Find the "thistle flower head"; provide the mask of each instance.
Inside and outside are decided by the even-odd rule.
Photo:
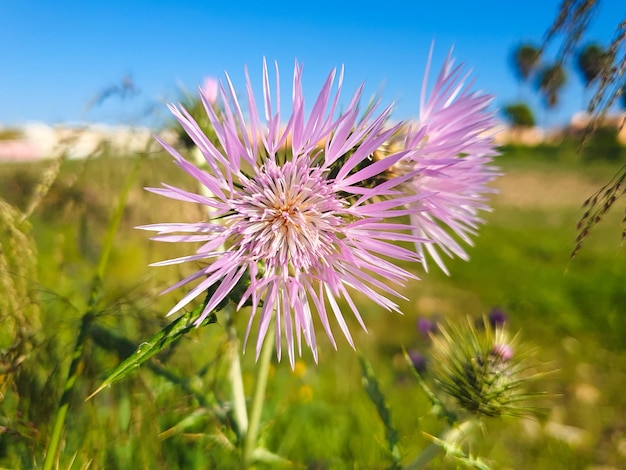
[[[483,323],[485,328],[477,329],[473,321],[469,320],[460,324],[441,326],[437,336],[433,335],[432,374],[440,388],[455,400],[460,408],[475,414],[489,416],[512,415],[517,416],[526,414],[532,409],[523,404],[533,396],[524,390],[530,377],[524,375],[526,368],[524,355],[519,352],[520,345],[516,337],[510,338],[501,326],[492,327],[486,318]]]
[[[467,260],[468,256],[461,242],[472,246],[472,240],[483,221],[478,212],[491,210],[486,202],[486,196],[495,191],[487,186],[499,173],[490,163],[497,152],[494,139],[495,113],[489,108],[493,97],[471,91],[472,82],[468,82],[469,73],[464,70],[462,65],[456,65],[449,54],[429,94],[426,98],[430,63],[430,57],[422,88],[419,120],[408,133],[403,147],[411,152],[401,163],[406,170],[417,171],[417,175],[408,183],[414,193],[431,192],[432,196],[419,201],[414,204],[423,210],[411,213],[411,222],[415,229],[415,235],[433,240],[430,244],[416,243],[417,253],[423,255],[423,267],[428,270],[428,256],[446,273],[449,273],[440,254]]]
[[[181,107],[170,106],[172,113],[202,154],[206,163],[204,169],[193,165],[171,146],[161,141],[164,148],[174,157],[175,163],[209,191],[209,196],[166,185],[149,191],[171,198],[202,205],[210,209],[210,220],[196,223],[166,223],[140,227],[158,232],[157,240],[172,242],[201,242],[195,254],[154,264],[159,265],[201,261],[209,263],[167,290],[196,283],[169,313],[177,311],[205,292],[210,292],[203,312],[197,320],[198,325],[247,278],[250,283],[240,298],[233,299],[240,309],[246,303],[252,304],[245,340],[257,318],[258,322],[257,356],[272,320],[276,331],[276,346],[279,359],[283,340],[293,367],[296,347],[300,355],[302,337],[317,361],[317,346],[314,325],[314,313],[335,347],[330,318],[331,314],[351,346],[353,341],[338,301],[342,299],[361,325],[365,326],[351,292],[361,293],[383,308],[398,311],[397,306],[389,297],[402,297],[393,287],[415,276],[397,265],[397,261],[421,261],[413,251],[396,245],[396,241],[418,243],[426,240],[412,233],[400,217],[412,214],[414,205],[426,194],[406,194],[398,190],[413,174],[407,174],[371,184],[377,177],[404,157],[405,152],[398,152],[381,161],[374,162],[368,157],[397,130],[384,127],[391,108],[379,112],[374,105],[360,117],[359,101],[361,88],[355,93],[345,111],[337,116],[343,72],[333,93],[336,71],[330,73],[308,115],[305,116],[301,66],[295,63],[290,113],[282,114],[278,65],[275,72],[276,86],[271,88],[267,65],[263,64],[263,112],[259,112],[250,80],[246,70],[245,114],[229,77],[219,85],[219,106],[212,106],[209,96],[200,95],[216,139],[209,139],[189,113]]]

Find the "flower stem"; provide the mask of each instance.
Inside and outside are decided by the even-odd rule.
[[[233,409],[237,435],[240,439],[247,435],[248,427],[248,419],[246,405],[246,400],[243,382],[240,357],[240,342],[236,330],[232,313],[232,306],[228,306],[230,312],[227,329],[229,344],[229,353],[231,361],[229,375],[233,400]]]
[[[270,324],[262,349],[258,366],[258,370],[256,384],[250,416],[250,424],[245,438],[243,452],[243,467],[248,468],[252,463],[252,459],[256,444],[260,426],[260,422],[271,360],[274,347],[275,331]]]

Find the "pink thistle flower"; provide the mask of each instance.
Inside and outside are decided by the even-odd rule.
[[[415,235],[433,240],[431,244],[416,243],[417,252],[422,258],[423,267],[428,271],[426,252],[445,273],[449,274],[441,255],[469,260],[468,255],[460,242],[473,245],[472,238],[484,221],[479,215],[479,211],[489,211],[490,207],[486,203],[487,195],[495,191],[487,185],[500,174],[491,164],[494,156],[498,155],[494,138],[496,123],[494,111],[490,110],[491,96],[469,91],[473,83],[467,83],[469,74],[464,71],[462,65],[456,66],[449,54],[435,82],[429,97],[425,99],[430,65],[430,56],[428,63],[421,93],[420,114],[417,126],[409,131],[405,144],[406,148],[414,150],[401,165],[420,174],[408,183],[415,194],[430,192],[435,194],[415,203],[416,208],[424,209],[410,214]]]
[[[396,265],[393,261],[421,261],[416,253],[393,243],[397,241],[417,243],[426,241],[414,234],[404,222],[389,220],[413,214],[424,194],[406,194],[397,188],[407,182],[415,173],[384,179],[376,178],[405,156],[406,152],[398,152],[381,161],[371,162],[370,155],[398,129],[385,129],[390,107],[379,113],[374,105],[359,119],[360,87],[342,115],[335,117],[343,76],[342,71],[333,97],[334,70],[329,74],[309,114],[305,117],[301,67],[296,62],[293,77],[292,108],[286,124],[282,121],[278,66],[273,100],[267,68],[264,60],[263,73],[264,122],[259,112],[246,69],[246,100],[249,118],[245,118],[229,76],[220,87],[221,106],[215,109],[203,93],[201,98],[219,144],[210,141],[185,109],[169,106],[172,112],[204,157],[208,171],[197,168],[164,141],[159,142],[174,158],[176,164],[210,190],[211,195],[200,195],[165,184],[163,188],[147,188],[152,192],[171,198],[207,206],[212,220],[196,223],[167,223],[138,227],[159,232],[153,239],[170,242],[202,242],[195,254],[153,264],[161,266],[192,261],[209,261],[208,265],[169,288],[167,292],[195,281],[196,285],[168,313],[173,313],[210,289],[214,290],[196,323],[200,324],[233,290],[244,276],[250,279],[249,287],[238,301],[237,309],[250,301],[251,309],[244,344],[258,315],[257,358],[272,319],[275,319],[277,356],[280,360],[283,339],[293,368],[296,345],[300,356],[302,336],[318,361],[313,317],[315,312],[331,343],[336,347],[329,317],[333,317],[352,348],[354,343],[338,302],[343,299],[364,330],[365,325],[350,291],[359,292],[387,310],[398,311],[398,306],[387,297],[403,297],[388,282],[400,285],[415,275]]]
[[[503,362],[509,361],[513,356],[513,351],[510,345],[506,344],[495,344],[491,352],[492,355],[497,358]]]

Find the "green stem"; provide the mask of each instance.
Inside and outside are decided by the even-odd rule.
[[[233,408],[235,423],[237,428],[236,431],[240,439],[244,437],[248,430],[248,418],[247,414],[245,393],[243,383],[240,356],[240,343],[237,334],[232,313],[232,306],[229,306],[229,317],[227,321],[227,330],[229,341],[229,355],[231,360],[229,374],[229,378],[231,385],[231,389],[233,396]]]
[[[79,368],[86,339],[89,335],[89,328],[96,315],[96,308],[101,290],[102,281],[110,256],[115,234],[120,224],[128,195],[137,175],[141,159],[137,157],[133,170],[128,175],[123,188],[116,208],[107,230],[94,276],[86,310],[82,318],[79,332],[72,356],[72,360],[54,421],[44,460],[42,470],[52,470],[57,455],[72,393],[79,373]]]
[[[256,386],[250,416],[250,424],[245,438],[243,452],[243,468],[249,468],[252,463],[253,457],[253,453],[256,447],[266,389],[270,366],[274,348],[275,334],[275,330],[270,324],[263,346],[258,364]]]
[[[462,440],[472,433],[479,424],[474,420],[467,420],[456,426],[448,428],[441,436],[439,439],[440,443],[434,442],[430,443],[420,454],[416,459],[403,468],[406,470],[417,470],[425,468],[428,463],[440,453],[446,451],[442,443],[452,446],[458,446]]]

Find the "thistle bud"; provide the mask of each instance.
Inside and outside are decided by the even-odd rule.
[[[410,350],[408,353],[409,358],[413,367],[418,373],[422,374],[426,371],[428,366],[426,357],[418,351],[414,350]]]
[[[471,319],[456,325],[439,325],[439,335],[433,337],[432,374],[440,388],[454,399],[460,407],[474,414],[489,416],[512,415],[517,416],[527,414],[530,408],[520,405],[533,395],[524,391],[524,387],[529,377],[523,377],[525,368],[523,359],[516,352],[518,348],[516,337],[510,339],[501,325],[494,325],[485,317],[484,328],[478,329]]]
[[[422,335],[428,337],[432,334],[436,333],[437,329],[437,322],[426,317],[420,317],[417,321],[417,328]]]
[[[507,316],[505,312],[497,307],[491,309],[488,315],[489,322],[493,328],[494,327],[501,326],[505,324],[507,320]]]

